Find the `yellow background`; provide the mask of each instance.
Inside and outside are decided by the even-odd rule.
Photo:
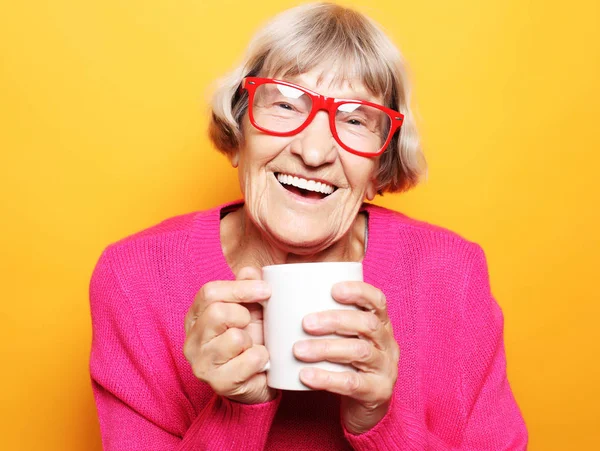
[[[235,172],[209,144],[206,135],[208,98],[212,81],[234,65],[251,36],[264,20],[296,2],[280,0],[253,2],[189,0],[105,0],[101,2],[58,0],[0,3],[0,190],[1,196],[0,419],[3,450],[101,450],[99,431],[87,368],[91,333],[87,292],[90,273],[104,246],[172,215],[207,208],[239,196]],[[595,1],[500,0],[394,1],[351,2],[383,25],[408,58],[415,86],[415,102],[430,168],[429,181],[412,192],[378,198],[377,203],[451,229],[482,245],[488,257],[492,288],[505,313],[509,379],[530,430],[530,450],[600,450],[598,407],[600,400],[598,259],[600,255],[599,187],[600,51],[599,3]]]

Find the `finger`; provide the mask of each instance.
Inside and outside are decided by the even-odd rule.
[[[263,307],[259,304],[245,304],[250,314],[250,321],[248,325],[243,329],[248,332],[252,338],[254,344],[264,344]]]
[[[271,290],[269,284],[261,280],[246,280],[226,281],[221,280],[209,282],[203,285],[196,295],[192,308],[188,315],[192,319],[199,317],[208,305],[217,302],[242,303],[254,303],[266,300],[271,296]]]
[[[259,268],[247,266],[240,269],[236,275],[236,280],[262,280],[262,270]]]
[[[311,367],[312,368],[303,368],[300,373],[300,378],[301,382],[313,389],[320,390],[324,390],[357,399],[362,399],[366,397],[375,390],[376,387],[372,387],[373,383],[369,383],[365,377],[356,371],[333,372]]]
[[[333,372],[324,370],[315,367],[303,368],[300,372],[300,381],[311,388],[318,390],[324,390],[354,399],[359,401],[371,403],[379,403],[391,397],[393,386],[390,388],[389,384],[383,383],[381,379],[372,374],[368,374],[355,371]]]
[[[353,336],[364,337],[372,341],[380,349],[385,348],[391,338],[390,334],[379,319],[374,313],[355,310],[330,310],[326,311],[310,314],[303,318],[303,327],[308,334],[315,335],[323,335],[334,334],[346,336]]]
[[[230,360],[226,363],[215,370],[215,380],[219,380],[225,385],[238,386],[244,383],[258,373],[261,373],[269,359],[269,355],[267,349],[261,345],[254,345],[238,356]]]
[[[251,322],[251,316],[247,308],[243,305],[230,303],[219,302],[211,304],[197,321],[193,328],[194,331],[198,331],[198,345],[202,345],[212,340],[213,338],[222,334],[228,329],[233,328],[243,329]]]
[[[312,362],[327,361],[336,363],[351,364],[362,371],[370,372],[378,368],[381,364],[383,360],[382,351],[376,349],[371,343],[366,340],[358,339],[347,339],[335,338],[333,339],[316,339],[300,341],[295,343],[293,349],[294,355],[300,360],[307,362]]]
[[[338,302],[345,304],[355,305],[367,311],[371,311],[386,325],[389,321],[386,298],[382,291],[370,284],[358,281],[348,281],[335,284],[332,288],[332,297]]]
[[[230,328],[220,335],[205,343],[202,349],[202,362],[211,366],[220,366],[243,353],[243,352],[252,347],[253,343],[249,334],[241,329],[235,328]]]
[[[246,328],[246,329],[253,339],[254,344],[264,344],[263,327],[263,307],[258,303],[253,304],[249,302],[246,306],[250,312],[251,318],[250,324]],[[262,268],[247,266],[239,270],[236,276],[236,280],[262,280]]]

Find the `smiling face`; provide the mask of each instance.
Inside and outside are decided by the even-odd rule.
[[[232,156],[232,163],[237,166],[241,189],[244,196],[246,213],[252,222],[273,245],[285,251],[301,255],[319,252],[338,242],[350,229],[365,198],[372,199],[376,193],[375,176],[379,158],[367,158],[353,154],[341,148],[334,138],[330,129],[328,113],[324,110],[318,112],[311,123],[297,135],[285,137],[274,136],[260,131],[253,127],[246,112],[242,125],[244,140],[238,152]],[[371,95],[361,83],[332,84],[333,76],[317,69],[285,80],[330,97],[350,99],[363,99],[382,104],[382,99]]]

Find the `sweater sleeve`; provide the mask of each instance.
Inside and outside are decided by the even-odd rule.
[[[465,427],[460,450],[503,450],[518,451],[527,449],[528,435],[522,415],[513,395],[507,378],[505,349],[503,336],[504,324],[502,311],[491,293],[487,264],[484,252],[479,245],[475,245],[473,262],[465,292],[465,301],[461,303],[462,308],[461,355],[462,392],[464,409]]]
[[[99,420],[103,449],[107,451],[146,450],[259,450],[263,448],[281,397],[270,402],[256,405],[240,404],[214,394],[207,404],[191,409],[182,402],[178,403],[159,381],[152,360],[140,335],[130,303],[118,277],[112,269],[109,248],[101,256],[94,270],[90,283],[90,303],[92,322],[92,343],[90,357],[90,374]]]
[[[444,409],[443,414],[463,423],[462,436],[458,439],[459,445],[447,443],[432,432],[423,428],[422,420],[414,416],[409,409],[403,409],[400,395],[396,389],[387,414],[375,427],[363,434],[355,435],[344,429],[345,436],[354,449],[361,451],[385,449],[390,450],[489,451],[521,451],[527,449],[528,436],[525,424],[508,382],[506,372],[506,362],[503,338],[503,316],[500,308],[491,293],[486,259],[483,251],[479,245],[474,245],[475,249],[460,307],[463,327],[460,331],[459,370],[462,376],[461,409],[453,412]]]

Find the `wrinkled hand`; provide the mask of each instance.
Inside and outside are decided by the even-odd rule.
[[[353,365],[358,371],[332,372],[314,368],[306,368],[301,371],[300,377],[302,382],[311,388],[329,391],[342,395],[341,406],[342,421],[347,430],[355,434],[366,432],[376,425],[385,415],[388,409],[398,375],[399,347],[394,337],[391,323],[387,314],[385,295],[378,289],[366,282],[339,282],[332,289],[332,296],[339,303],[356,305],[362,310],[332,310],[309,315],[303,319],[303,327],[307,333],[318,336],[332,334],[346,336],[342,338],[328,338],[314,339],[297,342],[294,346],[294,354],[298,359],[308,362],[328,361]]]
[[[183,352],[197,378],[209,384],[216,393],[238,402],[253,404],[266,402],[275,398],[277,392],[266,385],[266,375],[262,370],[270,357],[264,345],[262,307],[258,302],[268,299],[271,293],[269,285],[262,280],[261,270],[255,268],[245,267],[240,270],[235,281],[211,281],[201,287],[185,317],[186,338],[184,343]]]

